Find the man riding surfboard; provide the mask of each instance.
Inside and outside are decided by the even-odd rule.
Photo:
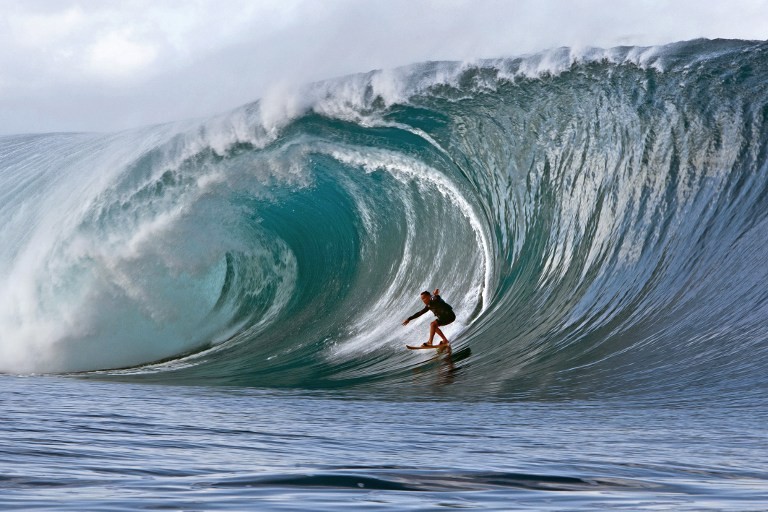
[[[430,333],[429,340],[422,345],[424,347],[433,346],[433,340],[436,333],[444,340],[439,345],[449,344],[449,341],[439,327],[447,325],[453,322],[456,318],[451,306],[446,303],[439,295],[439,289],[435,289],[434,294],[431,294],[427,291],[421,292],[420,297],[425,306],[423,309],[403,321],[403,325],[407,325],[412,320],[431,310],[435,315],[438,318],[430,323]]]

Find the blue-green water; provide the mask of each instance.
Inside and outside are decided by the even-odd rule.
[[[768,506],[765,450],[768,414],[756,395],[705,401],[687,395],[631,402],[620,399],[549,401],[413,400],[339,392],[300,392],[221,387],[177,387],[73,381],[68,379],[3,377],[2,474],[2,509],[145,510],[425,510],[447,508],[528,510],[760,510]]]
[[[75,510],[428,508],[760,510],[768,507],[765,392],[768,388],[768,272],[764,249],[768,226],[768,45],[761,42],[699,40],[655,48],[561,49],[521,58],[465,63],[427,63],[314,84],[207,119],[108,134],[20,135],[0,138],[0,357],[4,446],[0,472],[0,506],[32,509],[69,507]],[[404,327],[401,320],[420,309],[419,291],[438,287],[459,318],[445,329],[452,353],[407,352],[403,346],[427,338],[427,316]]]

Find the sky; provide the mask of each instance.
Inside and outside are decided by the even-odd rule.
[[[67,131],[113,131],[151,124],[214,115],[252,101],[278,88],[375,69],[384,69],[430,60],[470,60],[523,55],[559,46],[586,46],[651,45],[702,38],[768,39],[768,0],[213,0],[0,0],[0,134]]]

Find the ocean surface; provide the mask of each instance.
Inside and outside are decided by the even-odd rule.
[[[3,510],[433,510],[449,508],[488,510],[768,510],[768,42],[697,40],[656,47],[561,48],[522,57],[464,62],[430,62],[354,75],[275,92],[223,115],[111,133],[55,133],[0,137],[0,506]],[[427,340],[429,314],[403,327],[402,320],[423,307],[418,293],[437,288],[458,316],[444,331],[453,343],[450,351],[409,351],[403,346]]]

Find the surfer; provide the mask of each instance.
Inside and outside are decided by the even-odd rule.
[[[439,289],[435,289],[434,294],[431,294],[427,291],[421,292],[420,297],[425,306],[423,309],[406,319],[402,325],[406,325],[412,320],[422,315],[430,310],[434,313],[437,319],[431,322],[429,340],[421,346],[432,346],[435,334],[438,334],[443,340],[441,344],[449,344],[449,341],[440,329],[440,326],[444,326],[453,322],[456,318],[451,306],[446,303],[439,295]]]

